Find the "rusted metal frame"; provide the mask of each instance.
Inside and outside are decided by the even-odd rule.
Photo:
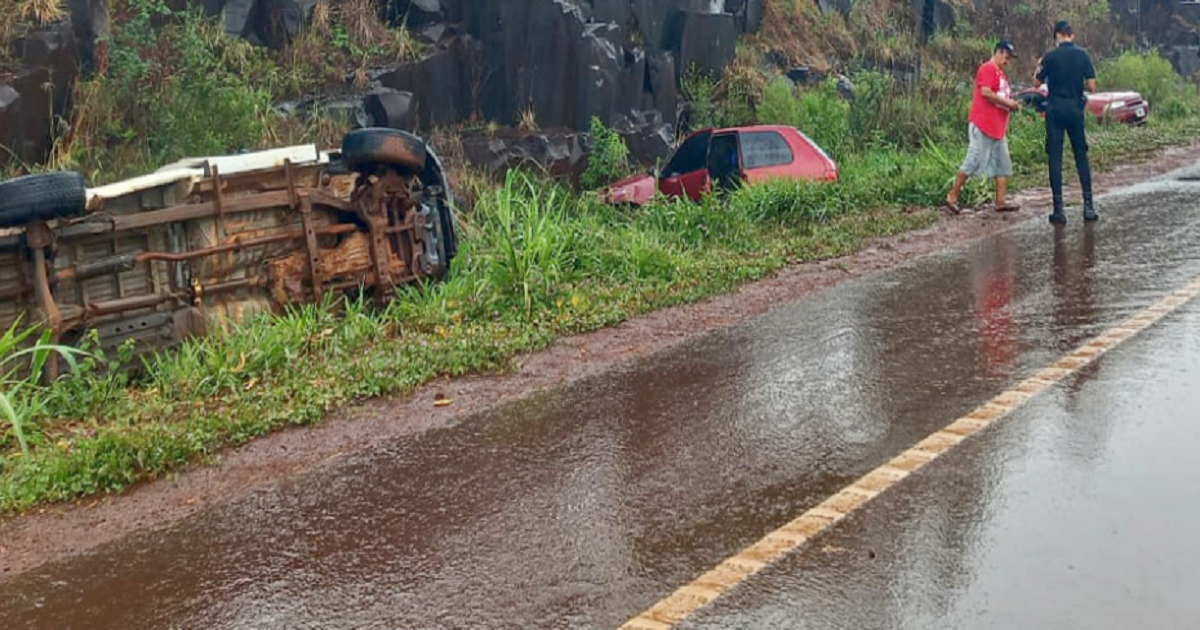
[[[45,320],[44,324],[51,334],[50,341],[57,344],[60,340],[62,331],[62,315],[56,303],[50,286],[47,251],[51,246],[53,235],[46,223],[39,221],[27,225],[26,232],[28,245],[33,255],[35,291],[37,306]],[[45,376],[50,379],[56,378],[59,372],[58,353],[51,353],[45,367]]]
[[[227,189],[231,190],[260,192],[274,190],[284,190],[279,180],[280,171],[284,169],[290,160],[286,160],[282,165],[253,171],[246,171],[227,173],[221,177]],[[211,177],[212,169],[210,168],[209,177],[197,181],[192,188],[192,192],[198,194],[211,193],[213,183]],[[315,163],[297,165],[293,161],[291,164],[294,174],[320,170],[325,166]]]
[[[153,307],[172,300],[187,301],[192,297],[188,292],[164,292],[86,304],[82,306],[65,306],[62,312],[62,320],[65,326],[64,330],[72,330],[94,318]],[[250,288],[265,286],[266,278],[246,278],[231,281],[202,284],[204,295],[227,292]]]
[[[76,296],[78,300],[86,302],[86,285],[81,279],[75,282]],[[83,259],[83,249],[82,245],[79,241],[75,241],[71,245],[74,255],[73,260],[77,263]],[[51,276],[51,283],[55,284],[55,277]],[[57,276],[57,270],[54,275]]]
[[[286,188],[289,194],[289,207],[294,211],[299,210],[299,201],[294,180],[293,166],[290,159],[285,159],[284,164],[284,171],[286,184]]]
[[[283,161],[290,208],[294,211],[299,210],[301,218],[314,301],[320,302],[324,299],[323,280],[323,271],[320,256],[320,252],[313,223],[311,199],[307,192],[297,193],[294,178],[292,161],[288,159]]]
[[[149,261],[182,262],[221,253],[234,252],[247,248],[306,238],[304,231],[298,229],[275,235],[244,240],[235,238],[232,242],[222,245],[179,253],[161,252],[144,252],[140,254],[126,254],[112,257],[89,263],[82,263],[57,271],[51,280],[52,284],[72,280],[79,280],[133,268],[137,264]],[[315,230],[316,235],[335,235],[357,231],[359,227],[349,224],[340,224]]]
[[[203,285],[206,294],[229,292],[238,290],[263,287],[267,285],[267,279],[263,277],[251,277],[241,279]]]
[[[211,202],[201,202],[130,215],[114,217],[108,222],[86,221],[65,226],[59,229],[57,233],[62,238],[72,238],[135,230],[173,223],[216,217],[216,211]],[[229,215],[288,205],[288,192],[280,190],[230,199],[223,202],[224,213]],[[308,190],[314,205],[325,206],[340,212],[355,213],[355,206],[322,191]]]
[[[400,224],[391,226],[384,231],[389,234],[401,234],[405,232],[410,232],[415,230],[415,226],[410,222]]]
[[[186,294],[152,293],[152,294],[136,296],[101,302],[89,303],[82,306],[70,306],[66,311],[65,323],[69,324],[68,330],[76,328],[94,318],[153,307],[172,300],[183,300],[187,298]]]
[[[311,200],[305,192],[300,194],[300,210],[307,254],[310,275],[314,299],[318,303],[322,301],[324,297],[323,279],[324,273],[313,221]],[[355,230],[356,226],[346,225]]]
[[[367,284],[381,290],[374,295],[377,302],[381,302],[386,298],[381,292],[391,280],[390,268],[391,264],[386,241],[386,231],[388,224],[385,206],[387,187],[393,175],[389,174],[383,178],[374,178],[369,185],[360,187],[355,199],[358,215],[368,226],[369,252],[374,278]]]
[[[115,274],[112,283],[115,284],[117,298],[122,298],[126,297],[123,282],[120,274]],[[120,242],[119,235],[114,232],[111,236],[111,241],[110,246],[113,255],[118,255],[120,251]],[[80,296],[83,297],[83,301],[86,301],[86,296]]]
[[[221,253],[236,252],[247,248],[295,240],[305,239],[305,231],[301,229],[295,229],[284,233],[251,239],[241,240],[236,238],[229,243],[222,245],[179,253],[153,252],[146,252],[138,255],[138,260],[159,260],[173,262],[181,262]],[[314,229],[315,235],[334,235],[357,231],[357,226],[349,224],[339,224],[320,229]]]
[[[213,164],[211,168],[210,179],[212,183],[212,204],[216,212],[217,245],[226,245],[228,235],[224,205],[224,193],[218,165]],[[214,270],[218,276],[222,276],[222,267],[219,257],[214,263]],[[232,269],[232,261],[228,261],[231,271]]]
[[[326,291],[334,293],[356,288],[374,286],[363,278],[362,280],[349,280],[333,282],[326,285]],[[405,284],[418,280],[418,276],[409,274],[394,279],[395,284]]]
[[[407,271],[415,273],[416,269],[412,264],[414,248],[412,210],[413,205],[409,197],[394,199],[394,207],[392,211],[396,218],[396,224],[389,227],[389,232],[392,236],[395,244],[397,257],[402,263]]]

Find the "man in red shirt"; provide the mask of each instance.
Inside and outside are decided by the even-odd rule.
[[[1017,204],[1008,204],[1006,198],[1008,178],[1012,175],[1013,169],[1006,138],[1010,112],[1018,111],[1021,107],[1020,103],[1012,98],[1012,91],[1004,70],[1012,59],[1016,57],[1012,43],[1003,39],[995,47],[993,57],[979,67],[976,76],[973,101],[969,117],[969,146],[966,157],[957,175],[953,186],[946,199],[948,207],[957,214],[961,209],[958,204],[961,190],[970,176],[985,175],[996,179],[996,210],[1001,212],[1018,210]]]

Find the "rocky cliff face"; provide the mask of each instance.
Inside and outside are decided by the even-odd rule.
[[[585,130],[592,115],[622,129],[637,129],[656,146],[665,129],[674,127],[680,112],[680,78],[691,68],[718,77],[734,58],[738,38],[761,28],[765,0],[382,0],[381,12],[394,23],[406,25],[428,45],[422,59],[373,71],[369,119],[425,128],[478,118],[513,126],[523,119],[545,129]],[[0,64],[0,142],[22,162],[40,162],[48,155],[54,116],[65,116],[78,67],[92,64],[96,45],[110,30],[106,0],[67,0],[72,22],[40,30],[16,41],[7,68]],[[1191,75],[1200,70],[1200,8],[1178,0],[1110,0],[1115,23],[1147,45],[1159,44],[1181,73]],[[221,21],[228,33],[265,46],[283,48],[322,0],[168,0],[175,7],[192,6]],[[921,35],[953,26],[958,6],[1006,4],[999,0],[911,0],[912,26]],[[810,0],[827,13],[850,12],[855,0]]]
[[[459,121],[473,114],[510,125],[523,117],[533,117],[540,126],[585,129],[592,115],[610,122],[646,111],[657,110],[668,123],[676,121],[680,77],[690,67],[717,77],[732,60],[739,35],[755,31],[761,22],[763,0],[528,0],[520,2],[497,0],[397,0],[389,7],[392,18],[401,20],[436,46],[436,52],[422,61],[396,68],[378,78],[382,86],[413,92],[422,123],[443,124]]]

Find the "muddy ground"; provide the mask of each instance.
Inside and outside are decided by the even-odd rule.
[[[984,211],[945,217],[929,229],[880,240],[849,257],[787,267],[770,277],[743,286],[739,291],[692,305],[661,310],[608,329],[563,339],[545,350],[520,357],[518,371],[501,375],[481,375],[431,382],[409,396],[378,399],[337,412],[317,426],[295,428],[267,436],[224,453],[219,464],[191,468],[169,479],[141,484],[122,495],[99,497],[41,509],[0,522],[0,581],[43,564],[78,554],[138,529],[166,527],[196,511],[259,491],[285,478],[319,468],[376,443],[458,422],[462,417],[544,390],[600,374],[626,361],[654,353],[697,336],[744,321],[778,305],[845,280],[886,269],[962,242],[999,232],[1027,220],[1045,221],[1050,201],[1049,189],[1033,189],[1016,196],[1023,209],[1011,215]],[[1164,150],[1139,163],[1116,169],[1098,177],[1097,193],[1139,182],[1194,162],[1198,145]],[[434,400],[443,395],[454,402],[448,407],[434,407]]]

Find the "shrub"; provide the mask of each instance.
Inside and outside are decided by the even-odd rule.
[[[1170,62],[1158,55],[1157,50],[1147,53],[1127,52],[1114,59],[1101,63],[1098,69],[1099,89],[1108,90],[1122,89],[1137,91],[1145,97],[1161,117],[1168,118],[1178,118],[1200,113],[1200,98],[1195,85],[1183,81],[1174,70]]]
[[[700,129],[720,126],[720,111],[715,99],[717,94],[717,82],[711,77],[699,71],[696,67],[692,67],[682,79],[681,87],[684,98],[688,101],[691,107],[691,124],[693,129]]]
[[[114,31],[107,70],[80,88],[86,96],[77,107],[76,160],[82,162],[93,182],[151,170],[164,163],[190,156],[198,156],[256,147],[267,134],[272,95],[258,81],[269,62],[265,52],[226,34],[221,26],[201,15],[199,10],[175,12],[161,0],[128,0],[128,20]]]
[[[793,88],[790,81],[781,77],[769,83],[765,89],[756,113],[759,124],[789,125],[796,126],[800,118],[799,104],[793,93]]]
[[[608,127],[597,117],[592,117],[590,127],[592,149],[588,159],[588,166],[582,175],[581,184],[588,189],[595,189],[625,177],[629,171],[627,146],[620,135]]]
[[[794,94],[791,82],[780,77],[767,85],[756,113],[757,119],[761,124],[776,124],[794,126],[808,135],[821,147],[836,157],[841,155],[848,147],[848,114],[850,105],[837,95],[836,80],[830,79],[815,88],[805,91],[798,97]]]
[[[569,193],[554,185],[542,186],[533,179],[517,171],[510,171],[503,187],[481,198],[472,217],[472,233],[466,241],[477,245],[468,255],[474,258],[491,291],[493,300],[518,307],[528,314],[538,307],[552,303],[556,287],[576,273],[580,255],[588,248],[574,228],[579,224],[565,219],[573,202]]]

